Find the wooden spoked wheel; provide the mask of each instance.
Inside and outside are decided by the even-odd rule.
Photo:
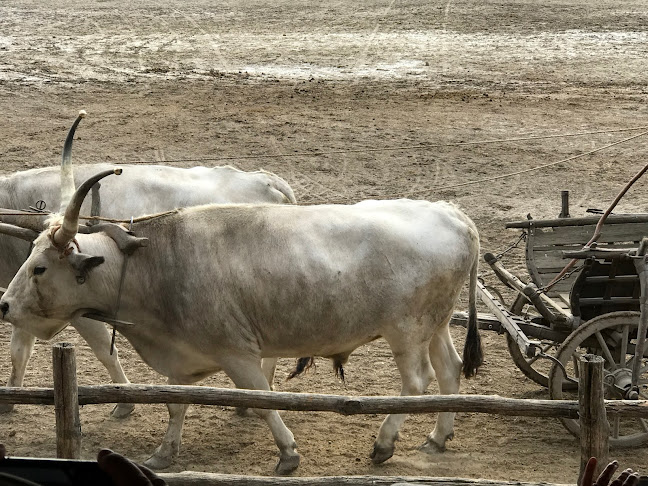
[[[626,394],[631,386],[632,369],[635,358],[635,346],[640,315],[638,312],[623,311],[605,314],[591,319],[570,334],[558,351],[557,358],[565,367],[568,375],[578,377],[577,363],[573,358],[587,353],[599,355],[604,358],[604,387],[606,399],[627,399]],[[623,418],[616,416],[610,416],[610,447],[626,447],[637,446],[648,442],[648,420],[641,418]],[[564,390],[563,386],[564,376],[562,369],[557,365],[553,365],[549,378],[549,389],[552,399],[567,399],[574,398],[573,394]],[[644,352],[640,367],[639,390],[639,399],[644,400],[648,399],[648,352]],[[579,422],[574,419],[560,419],[565,427],[575,436],[580,436]]]

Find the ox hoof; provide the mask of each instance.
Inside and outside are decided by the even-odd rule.
[[[240,416],[241,417],[256,417],[256,414],[246,407],[236,407],[235,410],[236,415]]]
[[[167,468],[171,466],[172,462],[172,458],[168,457],[159,456],[155,455],[152,456],[143,463],[145,466],[153,470],[159,470]]]
[[[446,449],[445,445],[439,445],[428,438],[418,449],[423,452],[430,454],[434,454],[444,452]]]
[[[275,473],[279,475],[286,475],[290,474],[298,468],[300,462],[300,458],[299,454],[281,457],[275,468]]]
[[[14,404],[0,404],[0,414],[3,414],[12,412],[14,409]]]
[[[454,433],[450,433],[452,434],[448,434],[442,444],[439,444],[430,437],[427,438],[425,442],[418,449],[422,451],[431,454],[439,453],[447,451],[445,445],[448,440],[452,440],[454,437]]]
[[[135,408],[135,404],[117,404],[111,412],[111,416],[116,419],[123,419],[127,417],[132,413]]]
[[[372,459],[373,464],[379,464],[384,462],[393,456],[394,450],[394,446],[388,447],[384,447],[374,444],[374,447],[370,455],[371,461]]]

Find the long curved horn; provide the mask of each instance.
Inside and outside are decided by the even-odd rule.
[[[65,211],[64,219],[59,230],[54,233],[53,238],[53,243],[59,248],[65,248],[68,244],[76,235],[78,229],[80,209],[85,197],[92,187],[95,184],[100,180],[112,174],[119,175],[123,172],[121,168],[114,169],[103,171],[91,177],[82,184],[79,187],[74,193]]]
[[[64,212],[71,198],[75,191],[75,186],[73,173],[73,169],[71,161],[71,156],[73,141],[77,126],[86,115],[85,111],[81,110],[69,131],[64,144],[61,166],[61,195],[59,212]]]
[[[0,234],[3,234],[19,238],[28,241],[32,242],[35,240],[39,233],[30,229],[18,226],[11,224],[4,223],[0,223]]]
[[[46,228],[45,220],[49,217],[49,213],[37,213],[25,211],[0,208],[0,223],[4,223],[16,227],[22,228],[26,230],[30,230],[38,234]]]

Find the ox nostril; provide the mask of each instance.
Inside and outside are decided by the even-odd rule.
[[[4,303],[0,304],[0,310],[2,313],[3,318],[7,313],[9,309],[9,304],[6,302],[2,302]]]

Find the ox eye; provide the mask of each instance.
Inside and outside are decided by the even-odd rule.
[[[33,274],[36,275],[41,275],[46,271],[46,267],[35,267],[33,271]]]

